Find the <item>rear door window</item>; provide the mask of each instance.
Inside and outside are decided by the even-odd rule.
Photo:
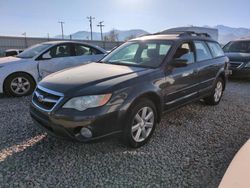
[[[75,54],[76,56],[91,55],[102,54],[102,52],[101,52],[97,49],[91,47],[83,44],[75,44],[74,47],[75,45],[74,52],[75,50]]]
[[[60,44],[56,46],[55,46],[50,49],[45,53],[42,55],[42,59],[58,58],[67,57],[73,56],[72,49],[72,45],[69,43],[65,43],[67,44]]]
[[[218,43],[214,42],[207,42],[208,45],[211,51],[213,56],[215,57],[219,57],[224,56],[224,53],[222,49]]]
[[[212,59],[212,56],[210,52],[208,47],[205,42],[201,41],[195,41],[194,43],[196,51],[196,59],[198,62],[201,61]]]

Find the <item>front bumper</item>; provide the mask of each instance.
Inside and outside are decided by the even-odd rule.
[[[88,116],[83,112],[78,112],[74,110],[70,109],[61,109],[54,112],[46,112],[39,109],[31,103],[30,110],[30,114],[35,124],[42,128],[49,134],[56,137],[68,139],[68,138],[82,142],[86,142],[102,138],[110,135],[117,134],[122,132],[123,123],[124,121],[125,113],[115,110],[111,111],[112,107],[106,107],[106,109],[89,109]],[[92,138],[87,138],[81,135],[80,131],[82,127],[88,128],[92,133]],[[93,113],[95,115],[89,115]]]
[[[250,68],[242,68],[240,69],[229,69],[233,72],[232,73],[230,76],[230,77],[241,78],[250,78]]]
[[[0,93],[3,93],[4,91],[4,84],[3,84],[5,77],[2,76],[0,72]]]

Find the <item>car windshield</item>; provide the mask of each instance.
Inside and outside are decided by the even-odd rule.
[[[32,46],[29,48],[25,50],[16,57],[23,58],[32,58],[39,54],[46,49],[51,46],[53,45],[51,44],[39,44]]]
[[[250,41],[234,41],[236,42],[231,42],[229,43],[223,48],[224,52],[233,52],[246,53],[250,53]]]
[[[104,58],[100,62],[111,64],[123,65],[128,66],[135,66],[142,67],[155,68],[159,66],[163,61],[169,51],[171,47],[171,41],[131,41],[133,42],[128,42],[122,45],[113,51]]]

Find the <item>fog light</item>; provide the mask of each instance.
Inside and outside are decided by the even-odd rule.
[[[91,138],[92,137],[92,133],[90,129],[86,128],[82,128],[80,132],[83,137],[87,138]]]

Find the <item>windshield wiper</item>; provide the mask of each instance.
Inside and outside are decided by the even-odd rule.
[[[33,57],[29,57],[19,56],[17,55],[16,57],[24,59],[28,59]]]
[[[98,61],[98,63],[109,63],[106,61],[100,61],[102,60]]]

